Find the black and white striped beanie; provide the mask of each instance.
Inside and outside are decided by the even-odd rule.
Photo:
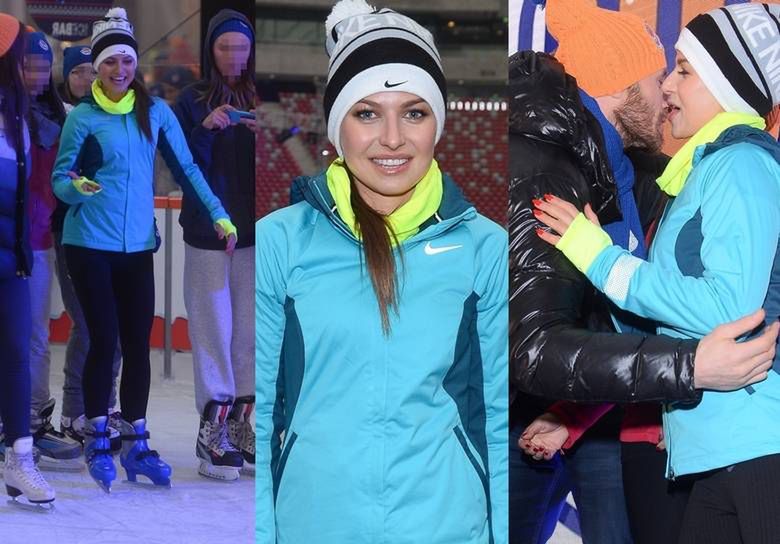
[[[440,57],[430,32],[411,19],[389,9],[376,9],[362,0],[341,0],[334,7],[326,21],[326,47],[329,57],[328,79],[323,100],[329,138],[339,155],[343,156],[339,138],[340,126],[349,109],[360,100],[372,94],[387,91],[402,91],[417,95],[430,105],[437,123],[436,138],[437,143],[444,128],[446,109],[446,85]]]
[[[137,54],[138,46],[134,36],[134,29],[132,24],[128,21],[126,11],[122,8],[117,7],[109,10],[104,18],[93,23],[91,43],[93,68],[97,70],[99,66],[106,58],[118,54],[132,56],[137,62],[138,58]]]
[[[696,71],[705,85],[725,111],[755,114],[764,117],[780,102],[780,4],[745,3],[727,6],[699,15],[689,22],[680,34],[676,49],[682,53]]]

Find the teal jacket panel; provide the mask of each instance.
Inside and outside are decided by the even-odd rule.
[[[681,338],[701,338],[718,326],[764,307],[770,322],[780,316],[780,256],[777,251],[780,238],[780,146],[766,133],[744,127],[728,129],[715,143],[696,149],[693,168],[680,194],[668,205],[652,246],[648,263],[612,246],[601,253],[586,273],[593,283],[621,308],[659,322],[658,333]],[[780,451],[780,374],[771,371],[766,380],[751,387],[732,392],[704,391],[701,402],[695,405],[670,405],[665,408],[664,427],[669,459],[668,476],[672,477],[720,468]]]
[[[196,195],[208,211],[213,222],[228,216],[219,201],[213,194],[193,160],[177,119],[166,103],[158,98],[154,98],[149,113],[153,139],[149,142],[139,128],[134,111],[123,115],[106,113],[92,100],[82,101],[67,117],[62,133],[59,150],[52,175],[52,181],[55,195],[70,206],[65,219],[62,243],[109,251],[134,252],[155,248],[154,209],[154,160],[158,147],[177,180],[186,180],[183,191]],[[69,170],[95,181],[101,185],[102,191],[90,196],[83,195],[76,190],[68,174]]]
[[[337,215],[324,176],[299,179],[293,192],[305,200],[266,216],[257,223],[256,314],[257,543],[448,543],[502,544],[507,542],[508,276],[506,231],[474,211],[451,180],[445,178],[444,199],[437,214],[416,235],[402,243],[403,258],[396,257],[400,279],[400,301],[397,315],[391,313],[391,335],[383,335],[380,314],[368,274],[361,265],[360,245]]]

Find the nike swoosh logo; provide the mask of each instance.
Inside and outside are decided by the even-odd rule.
[[[404,81],[397,83],[392,84],[388,81],[386,80],[384,84],[385,87],[387,88],[391,88],[399,86],[405,83],[407,83],[407,81]]]
[[[430,241],[424,246],[424,251],[426,255],[434,255],[446,252],[457,249],[463,247],[462,245],[457,245],[436,247],[432,247]]]

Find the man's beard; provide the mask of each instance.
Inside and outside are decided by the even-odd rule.
[[[628,95],[624,104],[614,110],[616,128],[622,137],[625,148],[634,147],[641,148],[651,152],[659,152],[663,142],[663,135],[661,113],[654,113],[653,110],[642,96],[638,85],[634,85],[628,89]]]

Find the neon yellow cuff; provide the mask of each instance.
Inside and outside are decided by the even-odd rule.
[[[227,218],[221,218],[216,221],[216,224],[222,227],[226,237],[232,234],[237,238],[237,230],[234,224]]]
[[[83,176],[80,177],[71,181],[77,191],[82,195],[87,196],[93,196],[101,190],[94,192],[88,191],[83,187],[89,184],[93,184],[97,185],[97,183]]]
[[[583,213],[579,213],[556,245],[579,271],[585,273],[596,258],[603,250],[612,245],[612,241],[608,234],[600,227],[595,225],[588,220]]]

